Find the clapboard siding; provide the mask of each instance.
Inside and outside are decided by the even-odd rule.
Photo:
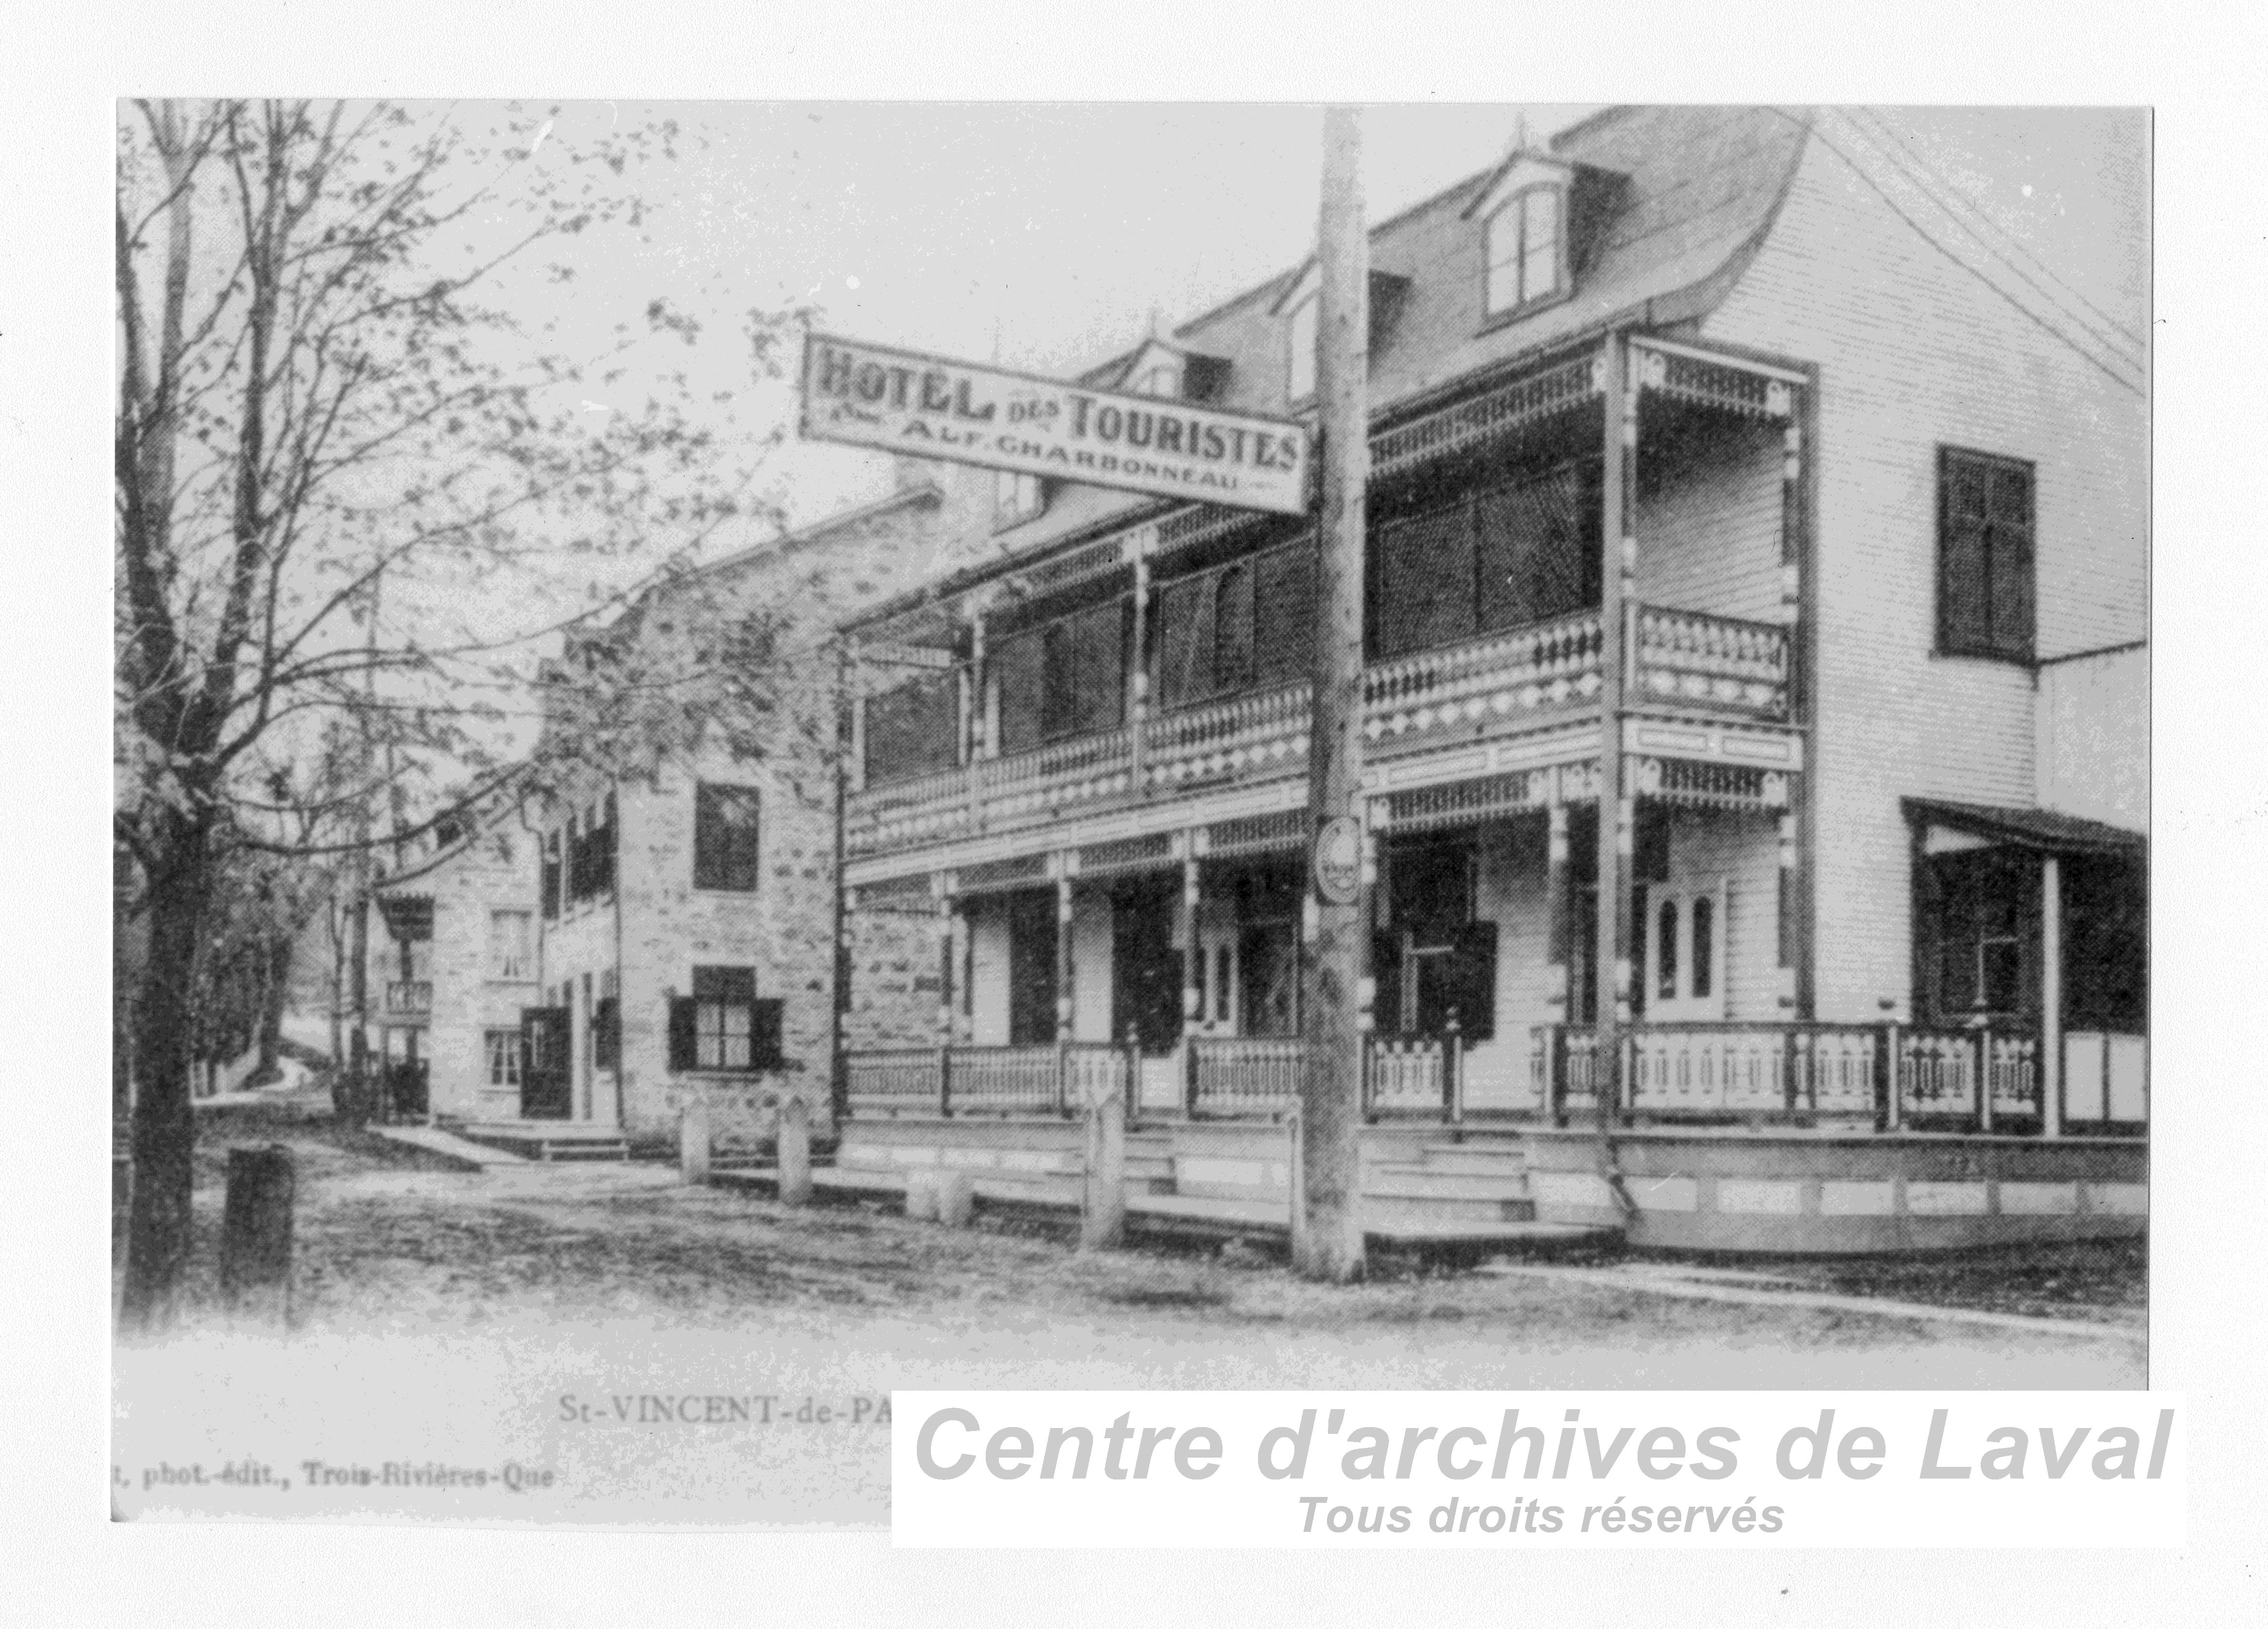
[[[1909,863],[1899,797],[1930,794],[1984,803],[2029,805],[2036,798],[2034,678],[2023,666],[1933,657],[1936,449],[1946,443],[2035,461],[2037,467],[2038,628],[2042,656],[2139,638],[2146,632],[2146,408],[2139,393],[2045,331],[2001,291],[1962,268],[1896,214],[1827,140],[1809,143],[1777,223],[1727,299],[1705,325],[1705,337],[1802,358],[1819,368],[1817,528],[1819,689],[1813,748],[1817,820],[1816,1014],[1826,1020],[1871,1020],[1885,997],[1908,1006]]]

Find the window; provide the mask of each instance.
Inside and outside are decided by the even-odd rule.
[[[490,1087],[518,1088],[521,1080],[521,1036],[517,1028],[485,1031],[487,1083]]]
[[[1317,329],[1320,306],[1319,298],[1310,298],[1294,308],[1290,314],[1288,335],[1288,401],[1297,402],[1313,395],[1316,387]]]
[[[1037,516],[1044,506],[1044,494],[1041,476],[1004,470],[996,475],[995,513],[996,527],[1005,527],[1020,524]]]
[[[702,783],[696,787],[694,884],[696,888],[740,892],[755,892],[758,883],[759,799],[755,788]]]
[[[496,979],[518,981],[528,979],[533,972],[531,922],[530,914],[523,910],[493,910],[490,915],[490,976]]]
[[[613,792],[609,792],[605,799],[569,817],[565,833],[565,892],[568,902],[578,903],[608,896],[613,891],[615,868],[615,805]]]
[[[693,969],[693,996],[673,1000],[670,1009],[670,1068],[674,1071],[742,1072],[779,1066],[782,1003],[777,999],[757,1000],[753,969],[746,967],[696,967]]]
[[[1493,1036],[1498,925],[1474,917],[1476,853],[1469,838],[1452,835],[1396,844],[1388,854],[1387,894],[1390,919],[1389,932],[1377,937],[1373,948],[1376,1023],[1384,1033],[1436,1036],[1446,1032],[1453,1017],[1467,1041],[1485,1041]]]
[[[1639,942],[1632,947],[1650,1018],[1667,1022],[1714,1022],[1724,1019],[1724,996],[1714,974],[1722,959],[1725,886],[1721,881],[1701,885],[1656,886],[1648,889],[1649,913],[1639,924]]]
[[[1168,398],[1177,396],[1181,390],[1181,369],[1172,363],[1160,361],[1145,369],[1129,387],[1132,394],[1153,397]]]
[[[1490,317],[1511,312],[1553,297],[1562,291],[1562,195],[1559,188],[1543,185],[1520,193],[1490,215],[1484,228],[1486,268],[1485,306]]]
[[[2034,470],[2029,462],[1948,447],[1939,453],[1938,648],[1940,654],[2029,661],[2034,654],[2035,591]]]

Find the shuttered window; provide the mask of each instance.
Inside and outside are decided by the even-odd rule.
[[[2033,467],[2027,462],[1958,449],[1940,447],[1939,459],[1938,648],[1940,654],[2029,661],[2035,650],[2035,534]]]
[[[1596,602],[1602,566],[1596,544],[1601,530],[1599,463],[1590,461],[1482,494],[1476,505],[1478,600],[1476,620],[1478,631],[1487,631],[1556,618]]]
[[[994,667],[999,686],[1002,751],[1014,752],[1052,741],[1115,729],[1123,721],[1123,648],[1128,601],[1115,600],[1000,642]]]
[[[674,1071],[740,1072],[778,1067],[781,1061],[782,1002],[777,999],[757,999],[753,969],[746,967],[696,966],[693,970],[693,995],[671,1001],[669,1014],[669,1067]]]

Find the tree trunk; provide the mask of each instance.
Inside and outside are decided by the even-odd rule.
[[[192,1104],[193,1023],[190,997],[208,891],[205,822],[177,816],[169,824],[165,863],[151,871],[148,951],[136,1014],[136,1087],[133,1124],[134,1182],[122,1323],[137,1331],[159,1331],[175,1320],[191,1239],[194,1113]]]
[[[278,932],[269,943],[265,955],[263,1002],[259,1021],[257,1065],[253,1079],[263,1083],[275,1080],[278,1072],[282,1023],[288,999],[295,944],[294,935]]]

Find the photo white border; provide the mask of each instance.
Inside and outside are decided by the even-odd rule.
[[[2242,991],[2246,925],[2267,919],[2255,608],[2266,601],[2250,493],[2263,279],[2261,22],[2242,7],[1903,5],[1867,15],[1752,4],[1622,8],[1438,4],[1424,30],[1351,4],[1143,11],[1129,4],[977,5],[957,0],[621,8],[427,0],[387,5],[301,3],[286,6],[115,7],[107,18],[54,11],[12,43],[0,340],[0,452],[12,526],[8,740],[22,780],[10,815],[19,911],[9,953],[20,1146],[8,1192],[6,1382],[15,1468],[4,1485],[10,1549],[34,1564],[11,1592],[31,1622],[621,1622],[653,1616],[821,1622],[1373,1622],[1568,1612],[1612,1621],[1650,1608],[1744,1621],[1777,1602],[1813,1625],[1859,1620],[2185,1621],[2259,1595],[2251,1449],[2264,1439],[2252,1296],[2263,1232],[2263,1092],[2250,1080],[2268,1004]],[[1058,100],[1668,100],[2146,104],[2156,108],[2154,947],[2155,1076],[2211,1084],[2161,1095],[2154,1168],[2153,1381],[2187,1392],[2198,1418],[2190,1551],[2176,1555],[1370,1557],[892,1554],[881,1536],[777,1538],[261,1527],[113,1528],[99,1519],[109,1412],[105,1181],[88,1151],[107,1133],[107,1094],[94,1083],[108,973],[97,900],[108,641],[97,534],[107,524],[112,99],[138,90],[228,92],[277,87],[336,92]]]

